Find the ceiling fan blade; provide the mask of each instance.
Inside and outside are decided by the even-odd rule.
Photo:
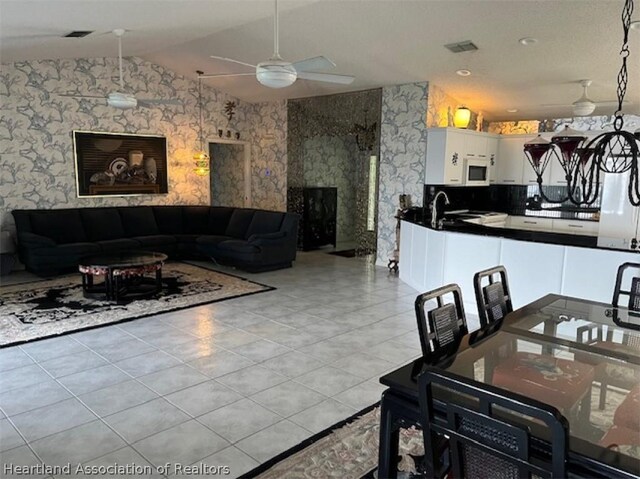
[[[255,72],[250,72],[252,73],[240,73],[218,74],[207,74],[201,75],[198,77],[202,79],[219,78],[226,77],[247,76],[256,76]]]
[[[298,72],[298,78],[308,80],[347,85],[352,83],[355,79],[355,77],[347,75],[341,75],[324,73],[304,72]]]
[[[291,65],[296,69],[297,72],[312,72],[320,70],[326,70],[334,68],[336,65],[332,61],[327,58],[323,56],[314,57],[295,62]]]
[[[103,96],[95,95],[88,95],[68,94],[56,94],[56,96],[83,99],[98,99],[105,100],[107,96],[101,95]]]
[[[170,105],[181,106],[184,104],[180,100],[172,99],[137,99],[138,106],[143,106],[145,107],[157,105]]]
[[[210,58],[225,61],[234,63],[250,67],[255,69],[257,66],[248,63],[233,59],[219,56],[211,55]]]

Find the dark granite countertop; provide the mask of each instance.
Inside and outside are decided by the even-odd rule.
[[[560,245],[585,247],[590,248],[598,248],[597,243],[597,236],[579,235],[543,231],[525,230],[502,227],[490,227],[479,224],[468,223],[457,219],[444,219],[441,230],[432,228],[430,223],[431,219],[427,216],[423,216],[420,211],[413,211],[401,219],[408,222],[438,231],[470,234],[477,235],[499,237],[516,240]]]

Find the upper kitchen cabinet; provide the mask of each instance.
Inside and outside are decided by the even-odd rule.
[[[428,132],[425,184],[468,185],[474,184],[474,180],[469,181],[465,172],[466,165],[470,163],[481,166],[486,162],[488,174],[490,174],[490,157],[495,147],[494,141],[497,141],[497,136],[482,132],[452,128],[430,128]]]
[[[497,160],[496,181],[497,184],[521,184],[523,176],[524,160],[525,162],[524,151],[524,143],[526,140],[524,135],[511,135],[501,137],[498,146]]]

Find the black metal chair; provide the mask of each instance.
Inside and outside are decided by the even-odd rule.
[[[461,338],[468,333],[460,288],[454,283],[417,296],[415,306],[422,351],[425,362],[434,364],[457,351]],[[397,464],[399,433],[400,429],[420,424],[421,413],[417,403],[387,389],[382,395],[378,474],[379,478],[394,479],[397,475]],[[426,305],[434,299],[437,306],[425,312]],[[442,436],[439,442],[442,450],[446,449],[446,439]]]
[[[497,266],[476,273],[474,276],[474,288],[481,327],[485,327],[489,324],[503,319],[508,313],[513,311],[511,296],[509,288],[506,269],[502,266]]]
[[[463,304],[461,291],[457,284],[450,284],[417,296],[415,303],[415,308],[422,352],[424,357],[433,365],[440,359],[456,352],[461,338],[469,333]],[[436,300],[436,307],[429,310],[424,309],[431,300]]]
[[[535,400],[441,370],[429,369],[419,377],[419,395],[425,446],[426,477],[440,477],[432,466],[440,464],[440,454],[437,443],[444,434],[449,437],[450,471],[447,478],[484,479],[488,477],[520,479],[527,477],[556,478],[567,477],[566,469],[568,449],[568,421],[553,407]],[[541,438],[550,445],[549,450],[544,452],[531,448],[532,442]]]
[[[612,303],[613,307],[619,307],[620,296],[628,296],[629,300],[627,306],[630,311],[640,312],[640,263],[634,263],[628,262],[621,265],[618,269]],[[629,290],[623,289],[623,285],[625,274],[628,270],[635,270],[635,275],[632,274]]]

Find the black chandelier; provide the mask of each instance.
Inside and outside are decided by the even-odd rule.
[[[567,127],[552,138],[550,142],[539,136],[525,144],[524,151],[529,162],[536,173],[540,194],[544,200],[550,203],[563,203],[567,201],[579,206],[590,206],[599,198],[601,173],[614,173],[621,174],[629,172],[628,197],[632,206],[640,206],[640,192],[638,159],[640,155],[638,143],[640,136],[623,130],[624,123],[622,109],[628,81],[627,60],[629,56],[628,37],[635,0],[625,0],[622,16],[623,32],[623,42],[621,50],[622,64],[617,79],[617,93],[618,107],[614,115],[614,131],[604,133],[587,142],[585,134]],[[542,189],[543,175],[552,158],[559,162],[565,174],[567,188],[565,196],[559,199],[549,199]]]

